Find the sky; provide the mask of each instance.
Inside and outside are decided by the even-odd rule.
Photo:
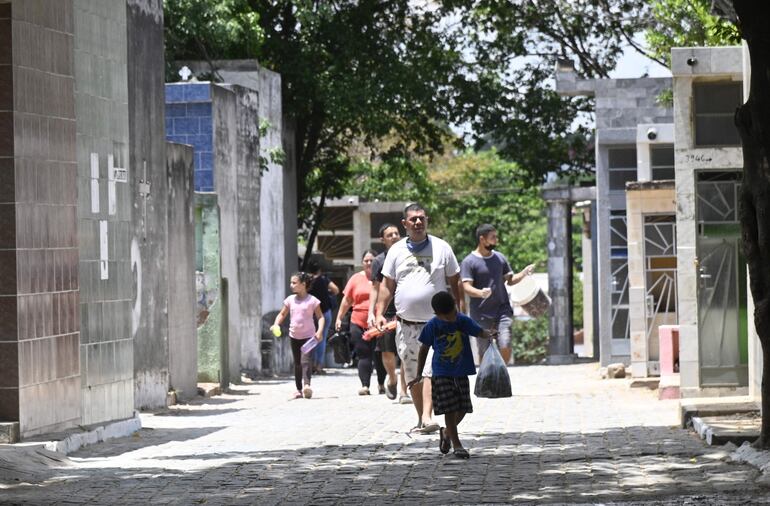
[[[635,78],[640,77],[647,72],[649,77],[671,77],[671,73],[669,69],[647,58],[640,54],[629,45],[626,49],[617,66],[610,74],[610,78]],[[637,40],[637,42],[643,43],[643,40]]]

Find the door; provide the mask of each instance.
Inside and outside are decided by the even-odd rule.
[[[698,284],[698,324],[701,376],[701,386],[746,386],[748,382],[748,344],[746,272],[741,247],[737,207],[740,184],[740,172],[704,172],[698,174],[697,190],[697,230],[696,247]]]
[[[664,215],[645,215],[644,220],[645,293],[646,338],[647,337],[649,360],[655,362],[659,361],[658,327],[662,325],[673,325],[677,323],[677,295],[676,220],[675,215],[668,214]]]

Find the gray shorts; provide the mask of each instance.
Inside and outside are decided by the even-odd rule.
[[[404,372],[405,381],[408,383],[417,377],[418,354],[422,344],[417,340],[426,323],[406,323],[399,320],[397,325],[396,334],[396,342],[398,354],[402,361],[401,366]],[[432,377],[432,364],[433,350],[430,348],[423,371],[422,377]]]
[[[498,333],[497,338],[498,347],[501,349],[511,349],[511,332],[512,320],[511,316],[506,315],[496,319],[483,319],[478,322],[479,326],[486,330],[496,329]],[[481,357],[489,346],[490,342],[488,339],[476,337],[477,346],[479,355]]]

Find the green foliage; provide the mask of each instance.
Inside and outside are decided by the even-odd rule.
[[[646,40],[654,57],[665,62],[670,68],[671,64],[671,47],[682,47],[734,45],[740,44],[740,37],[737,27],[729,21],[711,13],[712,0],[655,0],[651,2],[652,14],[651,26],[645,32]]]
[[[358,196],[369,201],[418,201],[427,207],[432,206],[436,189],[428,176],[428,167],[423,161],[399,157],[379,162],[372,162],[365,160],[359,160],[352,165],[352,177],[345,193]]]
[[[246,0],[164,0],[164,15],[167,76],[168,81],[175,81],[179,78],[173,65],[175,60],[207,60],[233,58],[255,58],[263,40],[263,31],[259,24],[259,15],[248,7],[250,2]]]
[[[549,338],[548,317],[541,317],[541,318],[526,320],[515,320],[511,329],[512,335],[512,344],[513,356],[516,364],[537,364],[542,362],[547,355]]]
[[[480,153],[467,153],[448,160],[432,169],[431,177],[438,190],[434,205],[430,207],[431,231],[451,244],[460,260],[477,246],[473,231],[482,223],[491,223],[497,228],[500,240],[498,250],[506,256],[514,270],[520,269],[531,263],[537,263],[540,270],[544,269],[547,256],[545,245],[547,232],[546,228],[545,205],[539,194],[539,189],[523,184],[528,176],[513,163],[502,160],[496,151],[492,150]]]

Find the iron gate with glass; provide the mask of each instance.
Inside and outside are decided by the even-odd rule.
[[[746,386],[748,382],[748,327],[746,277],[745,260],[742,255],[737,207],[741,173],[737,172],[702,172],[697,174],[697,235],[696,244],[698,287],[698,324],[701,386]]]
[[[645,215],[644,220],[645,291],[646,338],[648,342],[656,337],[659,325],[672,325],[677,323],[677,287],[676,226],[675,215]]]

